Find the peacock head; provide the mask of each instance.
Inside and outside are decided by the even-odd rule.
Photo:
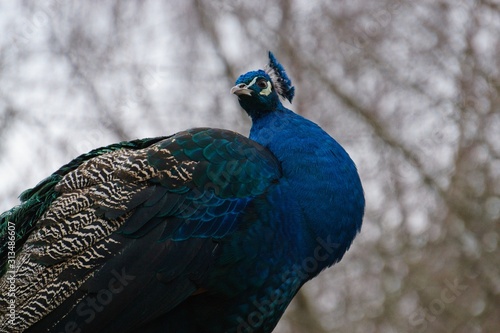
[[[277,109],[281,104],[280,97],[284,98],[291,102],[294,96],[295,88],[291,85],[291,81],[288,77],[282,65],[276,59],[273,54],[269,51],[269,63],[264,70],[252,71],[242,75],[236,81],[235,86],[231,89],[231,93],[237,95],[240,104],[245,111],[254,119]]]

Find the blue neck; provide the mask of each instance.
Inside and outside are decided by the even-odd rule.
[[[360,229],[365,204],[361,183],[355,165],[345,150],[331,137],[316,124],[296,114],[279,104],[278,108],[274,111],[257,118],[253,118],[253,125],[250,132],[250,138],[268,148],[277,158],[281,163],[284,176],[290,187],[292,198],[299,209],[303,212],[305,224],[300,227],[305,236],[304,240],[309,251],[326,242],[336,244],[329,258],[318,263],[318,271],[313,274],[317,274],[322,269],[341,259],[344,253],[349,247],[355,235]]]

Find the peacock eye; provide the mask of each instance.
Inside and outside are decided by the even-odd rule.
[[[261,79],[257,81],[257,86],[264,89],[265,88],[267,88],[267,81],[265,79]]]

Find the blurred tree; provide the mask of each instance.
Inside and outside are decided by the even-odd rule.
[[[15,204],[17,195],[78,154],[117,140],[169,134],[188,127],[207,126],[230,128],[245,133],[250,124],[228,91],[239,73],[264,65],[267,50],[273,50],[287,69],[298,90],[293,109],[319,123],[348,149],[360,169],[367,197],[367,214],[362,232],[343,261],[303,288],[275,332],[494,332],[500,326],[500,260],[498,253],[500,198],[500,5],[493,0],[427,1],[394,0],[366,1],[244,1],[238,0],[175,2],[144,1],[66,2],[55,0],[43,2],[3,2],[0,6],[0,79],[0,208],[4,210]]]

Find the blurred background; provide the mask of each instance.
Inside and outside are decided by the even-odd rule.
[[[366,191],[367,206],[363,229],[343,261],[304,286],[274,332],[465,332],[497,332],[500,325],[500,257],[498,253],[500,205],[500,6],[499,0],[405,0],[283,1],[241,0],[205,1],[44,1],[3,1],[0,5],[0,206],[1,212],[18,203],[18,195],[79,154],[117,141],[171,134],[183,129],[202,126],[225,128],[248,134],[250,122],[229,90],[240,73],[264,67],[271,49],[286,68],[296,87],[296,98],[290,108],[320,124],[346,148],[357,165]]]

